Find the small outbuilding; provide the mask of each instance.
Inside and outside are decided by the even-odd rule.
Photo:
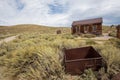
[[[73,75],[78,75],[84,72],[85,69],[91,68],[93,70],[98,70],[102,67],[103,61],[102,63],[103,59],[102,57],[92,46],[88,46],[88,47],[77,48],[69,49],[65,50],[64,60],[65,72],[70,74]]]
[[[102,35],[102,22],[103,22],[102,18],[97,18],[93,19],[83,20],[77,21],[73,21],[71,31],[72,29],[72,34],[76,34],[87,33],[98,35]]]
[[[120,40],[120,25],[119,25],[115,28],[117,28],[117,38],[119,38]]]
[[[57,34],[61,34],[61,30],[57,30],[56,33]]]

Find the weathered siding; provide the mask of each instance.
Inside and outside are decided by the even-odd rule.
[[[73,22],[71,30],[72,32],[72,34],[76,34],[85,33],[89,33],[98,35],[102,35],[102,18],[98,18],[98,19],[92,19],[88,20],[80,21]],[[96,31],[93,31],[94,26],[96,26]],[[97,20],[97,22],[95,21]]]
[[[118,25],[117,28],[117,38],[119,38],[120,40],[120,25]]]

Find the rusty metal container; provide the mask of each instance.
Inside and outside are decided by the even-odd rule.
[[[84,72],[85,69],[91,68],[93,70],[99,70],[102,66],[102,60],[103,60],[101,55],[91,46],[89,46],[87,47],[78,48],[70,49],[65,50],[64,60],[65,72],[70,74],[73,75],[78,75]]]

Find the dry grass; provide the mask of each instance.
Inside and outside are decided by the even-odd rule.
[[[43,32],[43,34],[40,32],[45,30],[39,29],[37,27],[37,31],[34,32],[34,29],[27,32],[21,33],[23,31],[20,31],[21,34],[16,39],[11,42],[1,44],[0,49],[0,66],[5,68],[2,73],[3,74],[8,77],[12,78],[12,80],[96,80],[99,78],[101,78],[101,80],[110,80],[113,75],[118,73],[119,71],[120,73],[120,57],[119,59],[120,53],[120,40],[116,39],[112,39],[105,42],[106,43],[100,44],[99,45],[93,40],[82,40],[75,38],[78,36],[71,35],[69,31],[69,29],[67,29],[66,34],[58,34],[60,35],[54,34],[56,30],[55,29],[49,30],[51,29],[47,29],[52,32],[48,33],[50,32]],[[87,70],[81,75],[76,76],[72,76],[68,74],[65,74],[64,69],[63,60],[63,56],[64,52],[63,49],[65,48],[67,49],[80,47],[85,46],[89,46],[89,45],[93,46],[103,57],[105,60],[107,64],[107,71],[106,73],[104,68],[97,72],[92,71],[91,69]]]
[[[26,25],[22,25],[8,26],[0,27],[0,34],[14,34],[28,32],[33,32],[46,33],[56,33],[56,32],[58,29],[63,31],[61,32],[63,33],[68,33],[66,32],[70,33],[70,28],[64,27],[50,27],[46,26],[34,25],[30,24],[32,25],[28,24],[30,25],[24,24]]]

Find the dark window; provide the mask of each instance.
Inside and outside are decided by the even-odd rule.
[[[95,24],[93,27],[93,31],[94,33],[97,29],[97,26]]]
[[[84,26],[84,32],[87,33],[89,29],[89,26]]]

